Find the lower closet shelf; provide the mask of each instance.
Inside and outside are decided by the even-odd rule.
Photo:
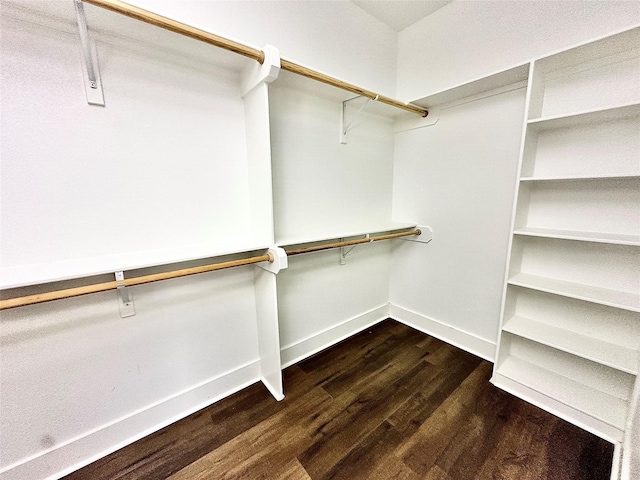
[[[629,292],[607,289],[590,285],[582,284],[524,273],[518,273],[509,279],[508,283],[514,285],[587,301],[637,312],[640,312],[640,295]]]
[[[532,389],[616,428],[620,430],[624,429],[628,406],[626,400],[609,394],[518,358],[510,356],[505,359],[497,370],[498,374]]]
[[[638,371],[637,351],[629,348],[552,325],[516,315],[506,322],[503,329],[505,331],[595,362],[635,375]]]

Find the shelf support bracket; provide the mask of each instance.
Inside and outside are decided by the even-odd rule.
[[[133,299],[127,286],[119,283],[116,288],[118,297],[119,306],[120,314],[121,318],[129,317],[135,315],[135,308],[134,304]],[[115,276],[116,282],[124,282],[124,271],[116,271]]]
[[[372,100],[375,101],[379,98],[377,94],[375,98],[367,98],[367,100],[360,108],[355,114],[349,123],[347,123],[347,103],[362,97],[362,95],[358,95],[358,96],[348,99],[342,102],[342,111],[340,127],[340,144],[347,144],[347,134],[350,129],[360,113],[367,107]]]
[[[82,0],[74,0],[82,53],[82,71],[86,97],[88,104],[99,106],[105,106],[104,98],[95,43],[91,40],[89,36],[84,7]]]
[[[340,247],[340,265],[346,265],[346,257],[358,246],[356,245],[349,247]],[[368,239],[370,238],[370,234],[366,234],[363,239]],[[345,240],[344,238],[340,238],[341,242]]]

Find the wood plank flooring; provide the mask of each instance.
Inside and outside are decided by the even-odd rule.
[[[492,364],[389,319],[373,327],[284,371],[286,400],[277,403],[260,383],[254,385],[71,474],[66,479],[305,479],[422,479],[435,480],[495,479],[540,480],[609,480],[613,453],[613,445],[493,387],[489,382]]]

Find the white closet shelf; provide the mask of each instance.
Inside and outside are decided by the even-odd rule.
[[[273,244],[257,242],[248,242],[243,244],[236,242],[215,246],[208,244],[194,245],[171,249],[163,249],[133,252],[95,257],[80,258],[42,264],[34,264],[11,267],[1,267],[0,272],[0,289],[14,288],[106,274],[118,271],[127,271],[156,266],[243,253],[268,249]]]
[[[640,235],[611,233],[607,232],[594,232],[567,230],[547,229],[543,228],[525,227],[521,227],[514,230],[514,235],[531,236],[549,238],[561,239],[602,243],[623,245],[640,246]]]
[[[627,400],[609,394],[549,370],[512,356],[507,356],[496,372],[505,377],[539,392],[575,409],[589,415],[621,430],[624,429],[628,407]]]
[[[512,285],[528,288],[553,294],[581,300],[636,312],[640,312],[640,295],[634,293],[608,289],[546,277],[524,273],[517,273],[509,279],[508,283]]]
[[[611,343],[594,337],[568,330],[552,325],[521,316],[515,315],[505,323],[503,330],[513,334],[554,348],[634,375],[638,373],[637,351],[627,347]]]
[[[597,175],[573,175],[559,176],[537,177],[521,177],[520,182],[539,182],[562,181],[574,181],[597,180],[605,180],[610,179],[614,180],[619,179],[633,179],[640,178],[640,174],[619,174]]]
[[[525,63],[481,78],[470,81],[442,91],[436,92],[410,102],[425,108],[430,108],[434,106],[441,105],[475,95],[480,94],[503,87],[525,81],[527,80],[529,72],[529,63]]]
[[[387,224],[377,225],[367,228],[359,228],[328,231],[313,233],[308,233],[297,235],[285,236],[281,238],[276,238],[276,244],[279,246],[287,246],[318,242],[343,238],[362,236],[369,234],[394,231],[415,228],[416,224],[390,222]]]
[[[594,123],[609,122],[637,116],[640,116],[640,103],[628,104],[610,107],[602,109],[598,109],[568,113],[570,114],[548,117],[536,118],[528,121],[528,127],[534,131],[539,131],[580,126]]]

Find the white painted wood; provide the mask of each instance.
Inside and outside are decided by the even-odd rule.
[[[563,281],[613,291],[640,299],[640,279],[637,274],[640,269],[640,258],[636,247],[632,246],[585,242],[579,242],[556,239],[520,236],[514,240],[514,254],[511,267],[514,273],[522,273],[550,279]]]
[[[606,239],[609,234],[614,238],[619,234],[634,238],[640,234],[640,176],[618,177],[586,179],[557,180],[529,182],[521,186],[519,200],[528,197],[518,217],[517,229],[526,228],[587,232],[602,233],[601,237]]]
[[[537,132],[530,128],[527,140],[528,150],[523,168],[523,181],[563,178],[585,178],[640,175],[640,116],[630,116],[602,122],[592,123],[557,129],[547,129]]]
[[[540,131],[580,126],[605,122],[609,122],[629,118],[637,118],[640,114],[640,99],[629,103],[607,104],[603,108],[583,110],[571,110],[567,113],[559,115],[554,115],[533,119],[528,122],[529,127],[535,131]]]
[[[511,343],[509,354],[500,362],[497,373],[529,387],[608,424],[620,430],[624,430],[632,376],[584,360],[576,362],[570,355],[541,346],[524,340],[515,342],[515,336]],[[542,364],[535,362],[542,360]]]
[[[503,327],[504,331],[511,333],[592,361],[632,374],[637,374],[638,367],[637,363],[638,348],[627,348],[623,346],[610,343],[597,338],[566,330],[550,324],[544,323],[528,318],[520,316],[512,316]]]
[[[542,276],[523,273],[519,273],[509,278],[509,284],[537,290],[554,294],[614,307],[638,312],[640,309],[640,300],[636,293],[626,292],[556,279]]]
[[[506,299],[505,312],[506,320],[516,317],[521,317],[558,328],[566,332],[569,339],[573,333],[601,341],[623,351],[638,351],[640,347],[640,315],[636,312],[602,305],[587,301],[580,300],[521,287],[509,286]],[[611,355],[618,356],[617,350]]]
[[[256,86],[244,96],[247,159],[248,165],[247,175],[248,179],[249,212],[250,238],[257,239],[261,242],[266,242],[271,246],[274,242],[274,224],[271,158],[271,149],[269,111],[269,95],[268,84],[263,83]]]
[[[543,117],[560,115],[575,111],[607,108],[613,106],[640,102],[640,91],[637,87],[640,77],[640,28],[636,28],[617,35],[558,54],[538,61],[545,78],[541,113]]]
[[[495,362],[495,344],[477,336],[452,327],[446,324],[399,306],[392,303],[390,306],[389,314],[391,318],[426,334],[440,339],[448,343],[480,357],[491,362]]]
[[[256,311],[258,344],[260,360],[261,379],[267,388],[277,400],[282,400],[284,396],[280,350],[280,343],[276,275],[255,265],[254,270],[254,284],[256,299]]]
[[[541,237],[562,239],[614,244],[640,246],[640,235],[634,234],[625,234],[602,232],[589,232],[573,230],[564,230],[543,228],[527,227],[521,227],[514,231],[514,235],[536,236]]]
[[[527,79],[529,71],[529,62],[515,67],[500,71],[490,75],[484,76],[457,86],[447,88],[439,92],[412,101],[413,104],[428,108],[450,103],[454,101],[488,92],[510,85],[521,82]]]
[[[490,381],[496,386],[536,406],[610,442],[614,443],[622,441],[623,433],[621,430],[565,404],[528,386],[506,377],[498,373],[494,373]]]

